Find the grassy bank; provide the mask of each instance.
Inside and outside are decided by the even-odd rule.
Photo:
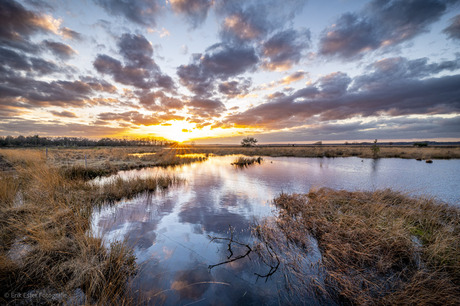
[[[106,201],[114,201],[127,197],[131,197],[141,192],[165,188],[179,181],[173,177],[163,177],[123,180],[118,178],[101,185],[92,184],[78,176],[72,177],[64,174],[61,169],[48,162],[42,151],[36,150],[13,150],[2,150],[2,159],[15,170],[0,173],[0,304],[14,301],[15,295],[20,303],[69,303],[73,297],[80,295],[79,303],[118,304],[130,304],[131,301],[127,286],[129,280],[136,272],[135,259],[130,249],[122,242],[114,243],[107,248],[100,237],[91,236],[89,229],[90,216],[94,207]],[[24,299],[25,293],[30,298]]]
[[[184,147],[150,147],[142,146],[140,147],[119,147],[63,148],[39,148],[27,149],[23,148],[7,149],[0,149],[0,171],[5,172],[14,171],[14,167],[27,165],[27,160],[41,160],[51,167],[58,168],[64,177],[70,179],[83,179],[88,180],[100,176],[105,176],[113,174],[121,170],[125,170],[138,169],[148,167],[168,167],[207,160],[207,156],[203,154],[199,155],[187,154],[191,151]]]
[[[343,145],[339,146],[329,145],[291,146],[260,146],[252,147],[230,146],[209,146],[201,145],[187,148],[193,153],[205,153],[218,155],[241,154],[251,156],[272,156],[276,157],[280,156],[295,157],[349,157],[354,156],[362,158],[375,158],[371,145]],[[426,147],[400,146],[378,146],[379,150],[376,157],[385,158],[428,159],[456,159],[460,158],[460,147],[450,147],[446,146]]]
[[[301,251],[293,256],[284,256],[280,254],[276,258],[284,258],[284,265],[291,275],[298,273],[303,258],[307,258],[312,251],[311,247],[316,244],[321,254],[319,274],[313,274],[309,283],[316,294],[346,304],[403,304],[456,305],[460,299],[460,210],[428,199],[411,198],[389,190],[370,192],[352,192],[320,189],[311,191],[307,194],[282,194],[273,201],[280,210],[275,222],[262,224],[256,230],[257,234],[274,250],[280,249],[280,239],[275,237],[281,234]],[[292,294],[297,295],[307,294],[304,287],[294,287]],[[306,277],[302,273],[299,278]]]

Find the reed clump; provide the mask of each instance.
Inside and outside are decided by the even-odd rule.
[[[251,157],[247,157],[241,156],[243,157],[239,157],[231,164],[240,167],[244,167],[255,164],[255,163],[262,164],[260,163],[264,160],[260,157],[255,158]]]
[[[102,203],[107,201],[112,202],[118,201],[124,198],[131,198],[136,195],[143,192],[152,192],[158,189],[164,189],[172,185],[182,182],[182,180],[174,176],[161,176],[141,178],[133,177],[125,179],[118,176],[96,188],[95,198],[97,202]]]
[[[315,291],[340,303],[363,304],[430,304],[455,305],[460,299],[460,209],[439,203],[432,199],[412,198],[390,190],[383,190],[372,192],[356,192],[340,191],[323,188],[318,190],[312,190],[307,194],[282,194],[273,201],[280,209],[275,226],[267,226],[258,228],[267,239],[273,236],[272,231],[281,231],[289,241],[304,250],[302,255],[307,257],[313,236],[321,253],[321,264],[324,277],[322,282],[311,282],[317,286]],[[276,245],[277,241],[271,240],[271,244]]]
[[[93,236],[90,230],[90,219],[93,208],[107,201],[115,201],[142,192],[165,188],[179,180],[171,177],[142,178],[123,180],[116,178],[105,184],[97,184],[87,181],[88,175],[67,175],[59,168],[49,165],[42,156],[35,154],[29,155],[25,154],[17,155],[18,150],[10,150],[3,156],[15,169],[14,173],[4,173],[0,175],[0,304],[20,302],[41,304],[60,303],[70,303],[81,292],[81,297],[74,302],[80,304],[130,304],[132,300],[128,287],[128,283],[137,270],[132,250],[123,242],[115,242],[109,246],[104,245],[102,238]],[[28,294],[28,299],[14,300],[13,293]]]

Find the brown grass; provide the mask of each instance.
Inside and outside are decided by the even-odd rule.
[[[355,156],[363,158],[375,158],[371,145],[324,145],[292,146],[258,146],[254,147],[228,146],[211,146],[202,145],[190,147],[190,151],[196,153],[205,153],[219,155],[241,154],[249,156],[272,156],[276,157],[280,156],[305,157],[348,157]],[[376,157],[383,158],[428,159],[443,159],[460,158],[460,146],[441,146],[425,147],[403,146],[392,146],[386,145],[384,146],[378,146],[380,149]]]
[[[113,201],[132,196],[138,193],[166,187],[179,181],[172,177],[161,177],[124,180],[117,178],[104,185],[96,185],[79,178],[67,178],[61,170],[47,163],[44,157],[35,150],[12,150],[2,150],[3,157],[15,168],[15,172],[0,175],[0,303],[15,302],[4,297],[6,293],[34,293],[38,300],[16,300],[22,303],[68,303],[78,290],[83,291],[83,300],[75,303],[128,304],[132,302],[127,287],[128,280],[136,273],[135,259],[130,249],[122,242],[115,243],[108,247],[104,246],[101,237],[90,236],[89,221],[93,207],[107,201]],[[44,293],[53,294],[57,300],[46,300]]]
[[[316,292],[340,303],[363,304],[409,304],[456,305],[460,299],[460,209],[434,202],[430,199],[411,198],[389,190],[370,192],[353,192],[318,189],[303,195],[296,194],[290,195],[282,194],[273,201],[281,209],[274,226],[265,225],[257,229],[262,236],[275,246],[280,239],[271,239],[276,231],[281,231],[288,241],[301,248],[304,257],[308,255],[311,237],[316,238],[321,256],[321,265],[324,271],[323,281],[314,280],[310,283],[316,284]],[[284,263],[293,267],[291,271],[297,271],[300,265],[288,261]],[[297,289],[296,294],[306,294]]]
[[[240,167],[244,167],[255,164],[256,163],[260,164],[261,163],[263,159],[261,157],[255,158],[241,157],[239,157],[231,164]]]

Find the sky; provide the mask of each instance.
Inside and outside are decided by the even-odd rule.
[[[0,135],[74,136],[91,138],[112,137],[122,138],[161,137],[171,140],[199,143],[237,143],[245,136],[255,137],[261,143],[297,143],[381,140],[460,140],[460,1],[454,0],[305,0],[32,0],[0,0]]]

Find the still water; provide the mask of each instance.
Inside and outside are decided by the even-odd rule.
[[[93,232],[103,236],[106,242],[125,239],[134,249],[140,271],[131,286],[150,304],[184,305],[191,304],[203,305],[214,304],[224,305],[298,303],[314,304],[323,303],[312,296],[297,300],[289,295],[286,289],[286,276],[281,268],[269,277],[263,277],[271,271],[272,265],[262,262],[254,251],[247,256],[248,248],[244,245],[253,242],[251,229],[266,218],[274,215],[275,209],[271,201],[282,192],[293,193],[306,193],[310,188],[323,187],[351,190],[371,190],[389,188],[402,191],[412,195],[428,195],[455,206],[460,204],[460,160],[435,160],[433,164],[412,160],[397,159],[321,158],[265,157],[263,163],[243,168],[232,166],[235,156],[212,157],[203,162],[168,169],[154,168],[120,172],[121,177],[173,174],[185,179],[184,183],[153,194],[143,194],[131,200],[122,201],[115,205],[104,207],[94,213],[92,221]],[[322,259],[313,249],[308,265],[317,263]],[[237,257],[243,258],[213,267],[211,267]],[[303,273],[316,273],[313,268]],[[236,243],[228,244],[231,236]]]

